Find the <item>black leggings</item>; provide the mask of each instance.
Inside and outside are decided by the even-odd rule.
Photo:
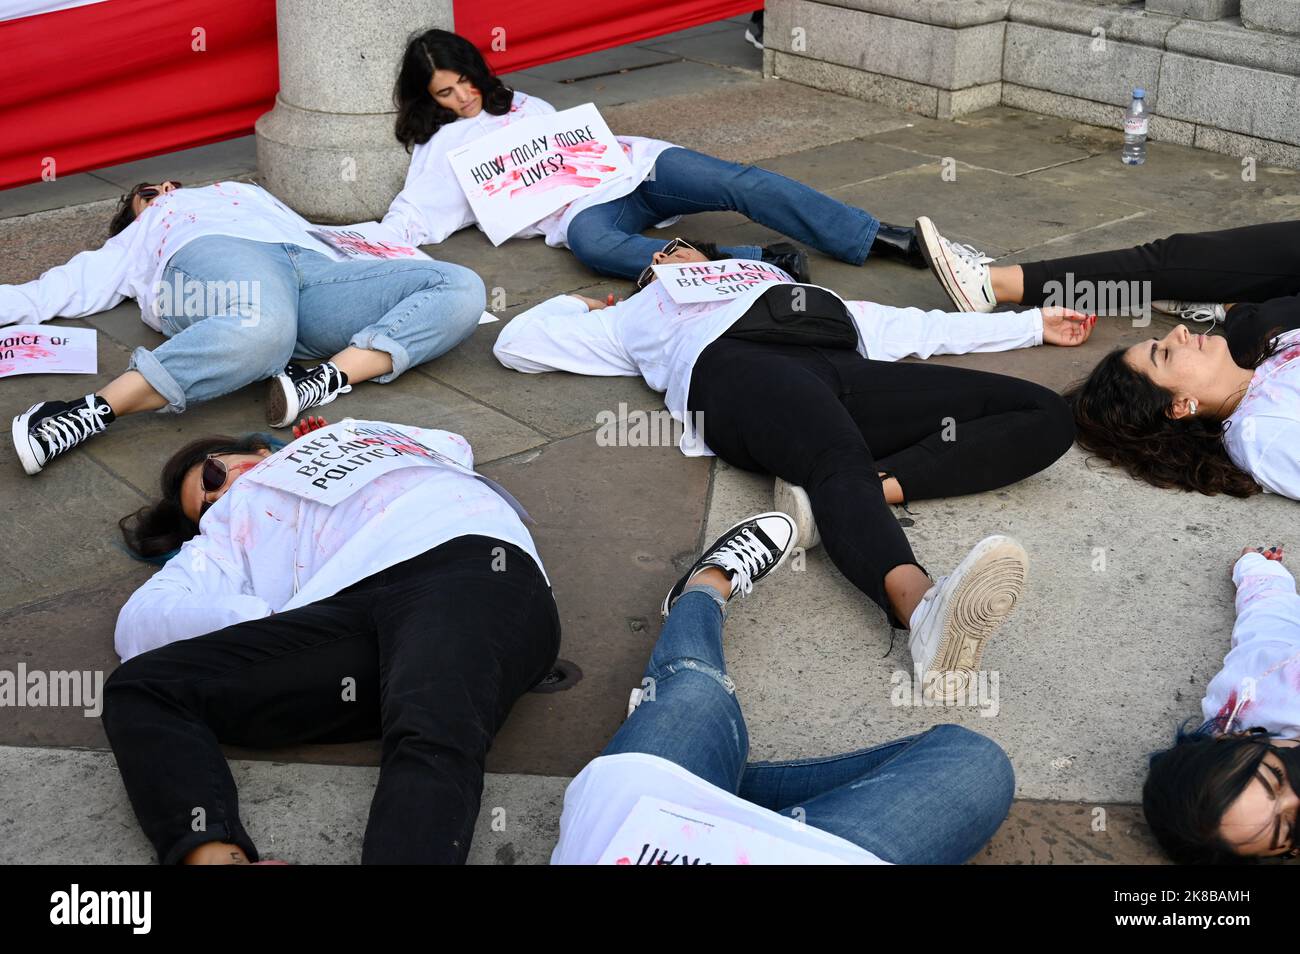
[[[1044,304],[1052,283],[1067,284],[1066,274],[1072,275],[1074,283],[1112,281],[1150,281],[1150,298],[1234,304],[1225,323],[1225,334],[1235,361],[1248,368],[1271,337],[1297,325],[1300,308],[1300,221],[1286,221],[1204,233],[1178,234],[1136,247],[1031,263],[1023,265],[1024,291],[1022,304],[1036,306]]]
[[[917,564],[904,532],[884,498],[879,471],[895,476],[909,501],[981,492],[1011,484],[1048,467],[1069,449],[1075,432],[1071,413],[1060,395],[1031,381],[949,366],[871,361],[853,351],[756,343],[723,336],[705,349],[693,370],[689,406],[700,418],[706,444],[723,460],[743,469],[775,475],[806,490],[828,556],[846,577],[884,609],[896,626],[905,623],[894,618],[884,591],[884,576],[897,565]]]
[[[480,802],[486,751],[517,698],[547,675],[559,649],[559,621],[550,590],[534,559],[515,546],[489,537],[465,535],[367,578],[337,594],[309,605],[164,646],[129,660],[114,672],[106,687],[103,722],[136,816],[163,863],[178,863],[198,845],[216,840],[238,844],[253,861],[258,852],[238,817],[238,791],[218,743],[258,748],[382,738],[381,769],[363,845],[364,863],[462,863],[467,855]]]

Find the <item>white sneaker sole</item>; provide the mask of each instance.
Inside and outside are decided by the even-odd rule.
[[[992,311],[992,306],[971,300],[966,294],[957,278],[952,266],[950,257],[939,240],[940,236],[937,229],[928,217],[922,216],[916,220],[914,227],[917,233],[922,254],[934,275],[956,308],[961,311],[986,313]]]
[[[931,608],[930,614],[938,614],[941,637],[924,679],[925,698],[949,704],[965,696],[972,681],[978,672],[983,652],[988,640],[1013,612],[1021,597],[1027,576],[1028,555],[1016,540],[1003,536],[990,536],[976,545],[949,578],[947,590]]]
[[[796,545],[806,551],[821,545],[821,538],[812,512],[810,500],[806,491],[801,487],[788,483],[779,477],[775,479],[773,491],[773,510],[787,514],[793,519],[796,528],[797,538]]]
[[[28,409],[28,411],[14,417],[11,429],[11,435],[17,457],[21,463],[26,474],[32,476],[39,474],[43,469],[43,465],[36,457],[31,448],[28,433],[28,422],[32,413],[40,404]]]
[[[289,426],[298,414],[298,402],[297,391],[288,375],[280,374],[269,380],[266,401],[266,418],[268,425],[277,428]]]

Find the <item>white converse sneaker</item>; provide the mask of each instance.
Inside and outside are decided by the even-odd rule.
[[[795,546],[796,530],[794,521],[785,513],[768,512],[744,520],[731,527],[710,546],[703,553],[669,591],[661,607],[662,617],[667,618],[673,604],[684,590],[695,573],[706,567],[714,567],[730,574],[733,584],[730,598],[736,595],[747,596],[755,584],[780,566]]]
[[[308,409],[330,403],[339,395],[350,392],[352,387],[345,383],[346,378],[332,362],[327,361],[309,370],[290,363],[283,372],[270,380],[266,404],[266,413],[268,424],[274,427],[286,427],[293,423],[297,417]]]
[[[951,242],[940,235],[930,218],[922,216],[916,220],[915,227],[922,253],[934,274],[958,310],[968,312],[991,312],[997,304],[992,287],[991,272],[988,266],[992,259],[970,246]]]
[[[77,402],[50,401],[38,403],[13,419],[11,434],[17,455],[27,475],[37,475],[55,457],[68,451],[101,432],[115,419],[115,415],[107,402],[95,394],[89,394]]]
[[[995,534],[978,543],[952,573],[939,579],[923,598],[911,617],[909,641],[914,667],[922,680],[924,697],[947,704],[960,700],[978,671],[984,645],[1015,608],[1023,590],[1027,572],[1028,556],[1017,540]]]
[[[813,516],[810,500],[807,493],[803,488],[787,482],[777,476],[774,483],[773,494],[773,510],[790,515],[797,529],[797,546],[807,550],[817,547],[821,541],[820,535]]]
[[[1170,300],[1156,300],[1151,302],[1152,309],[1163,314],[1199,322],[1221,323],[1225,321],[1226,311],[1223,304],[1217,303],[1198,303]]]

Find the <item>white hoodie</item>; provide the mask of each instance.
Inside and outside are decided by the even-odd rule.
[[[428,142],[415,146],[403,189],[393,201],[381,224],[401,243],[413,245],[438,244],[463,227],[478,224],[468,201],[457,182],[447,153],[515,121],[556,112],[551,105],[540,99],[515,91],[509,112],[497,117],[482,109],[476,116],[459,119],[440,128]],[[541,221],[520,231],[513,237],[526,238],[544,235],[548,246],[567,247],[567,226],[578,213],[593,205],[611,201],[633,192],[651,172],[658,155],[673,144],[640,137],[616,136],[632,166],[632,176],[611,183],[563,207]],[[656,225],[663,228],[677,220],[672,218]]]
[[[155,199],[129,226],[98,249],[78,253],[67,264],[50,269],[35,280],[21,285],[0,285],[0,324],[43,322],[54,317],[77,318],[110,309],[128,297],[137,299],[144,322],[156,331],[162,331],[156,294],[160,276],[169,259],[192,241],[210,235],[222,235],[269,243],[288,243],[336,257],[332,250],[307,232],[315,227],[260,187],[246,183],[222,182],[200,188],[183,188]]]
[[[1236,606],[1237,616],[1230,647],[1221,671],[1211,680],[1202,703],[1204,719],[1236,715],[1236,729],[1260,726],[1284,738],[1300,738],[1300,600],[1294,579],[1284,565],[1253,552],[1243,555],[1234,566],[1233,579],[1237,587]]]
[[[447,468],[409,467],[378,476],[345,500],[331,507],[255,482],[256,467],[242,475],[202,517],[200,531],[164,567],[134,593],[119,613],[114,643],[122,660],[175,641],[203,635],[233,624],[316,602],[384,569],[414,557],[459,536],[482,535],[518,545],[541,566],[532,538],[514,511],[499,494],[477,478]],[[394,424],[424,444],[471,468],[473,452],[462,436],[443,431]],[[312,437],[308,433],[272,456],[289,454]]]
[[[514,317],[500,333],[493,352],[504,366],[527,373],[561,370],[584,375],[641,376],[652,390],[665,393],[665,407],[685,426],[679,446],[686,456],[712,455],[692,428],[687,406],[693,367],[704,349],[725,332],[772,283],[759,284],[730,301],[683,304],[675,302],[659,280],[643,290],[614,305],[589,313],[586,304],[569,294],[554,297]],[[846,301],[859,333],[858,352],[868,358],[891,362],[905,357],[1007,350],[1042,345],[1042,315],[1038,308],[1020,313],[966,314],[892,307],[865,301]]]
[[[1224,424],[1224,444],[1230,459],[1240,468],[1248,473],[1268,492],[1300,500],[1300,329],[1280,336],[1277,351],[1257,368],[1247,391],[1237,408]]]

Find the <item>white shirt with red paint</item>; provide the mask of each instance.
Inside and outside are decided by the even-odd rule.
[[[1259,726],[1284,738],[1300,738],[1300,597],[1296,591],[1296,581],[1282,563],[1252,552],[1242,556],[1234,566],[1233,579],[1237,587],[1236,606],[1237,617],[1232,636],[1232,644],[1221,671],[1211,680],[1201,705],[1206,721],[1219,716],[1227,718],[1236,713],[1234,730]]]
[[[566,787],[559,838],[551,857],[552,865],[597,864],[644,795],[679,806],[685,817],[697,812],[716,817],[741,828],[741,844],[747,831],[763,842],[769,861],[781,853],[780,845],[788,846],[789,863],[807,863],[810,856],[821,855],[827,863],[888,864],[879,857],[845,839],[747,801],[696,776],[675,763],[654,755],[630,752],[597,757]],[[611,864],[745,864],[745,857],[717,857],[698,853],[689,832],[675,839],[670,834],[647,847],[628,841],[627,850]]]
[[[556,371],[605,376],[641,376],[652,390],[665,393],[665,406],[684,427],[678,446],[687,457],[713,455],[693,428],[687,409],[693,367],[706,347],[723,334],[772,283],[763,283],[728,301],[681,304],[674,301],[661,282],[655,281],[639,292],[611,306],[589,312],[587,305],[571,295],[555,296],[514,317],[501,331],[494,347],[494,354],[504,366],[526,373]],[[858,352],[866,358],[892,362],[904,357],[1001,351],[1042,345],[1042,313],[1037,309],[1018,313],[968,314],[895,307],[857,300],[845,302],[859,332]]]
[[[0,285],[0,324],[43,322],[54,317],[77,318],[110,309],[129,297],[137,299],[144,322],[156,331],[163,330],[159,321],[158,282],[168,261],[191,241],[210,235],[221,235],[268,243],[288,243],[336,257],[332,250],[309,234],[312,225],[262,188],[248,183],[222,182],[199,188],[182,188],[154,200],[129,226],[98,249],[81,252],[64,265],[49,269],[37,279],[20,285]]]
[[[440,243],[458,230],[479,223],[457,180],[448,156],[451,151],[518,120],[554,113],[556,109],[542,99],[515,91],[509,111],[499,117],[482,110],[473,117],[461,118],[441,127],[430,139],[414,148],[403,189],[392,202],[382,222],[396,241],[415,246]],[[576,214],[594,205],[618,199],[632,192],[650,175],[659,154],[674,145],[664,141],[632,136],[616,136],[631,164],[632,175],[593,190],[512,237],[518,238],[545,237],[547,246],[567,248],[567,229]],[[664,228],[678,219],[674,217],[656,225]]]
[[[448,468],[416,466],[384,473],[332,507],[245,478],[257,468],[238,478],[201,519],[200,532],[128,599],[119,614],[114,643],[123,661],[157,647],[322,600],[359,581],[460,536],[479,535],[517,545],[542,567],[533,540],[517,514],[497,492],[476,477]],[[393,424],[423,444],[470,468],[473,464],[472,449],[462,436],[444,431]],[[276,453],[291,453],[309,434]],[[485,553],[485,561],[499,555]]]
[[[1229,458],[1241,469],[1247,472],[1268,492],[1300,500],[1300,329],[1279,336],[1277,351],[1257,368],[1247,391],[1234,413],[1224,423],[1223,439]]]

